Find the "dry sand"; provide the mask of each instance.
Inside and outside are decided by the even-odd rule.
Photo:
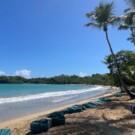
[[[129,97],[125,94],[122,95],[122,97],[116,97],[112,95],[114,94],[107,94],[103,96],[110,98],[111,100],[112,98],[112,102],[110,102],[93,109],[86,109],[85,111],[78,113],[71,114],[67,114],[65,115],[66,121],[65,125],[61,126],[55,127],[50,128],[48,132],[39,134],[40,135],[135,135],[135,114],[132,114],[130,107],[131,104],[135,103],[135,100],[129,100]],[[31,121],[46,117],[46,115],[52,112],[56,111],[61,110],[69,106],[73,104],[71,104],[70,105],[61,107],[55,109],[40,113],[36,114],[6,122],[0,123],[0,128],[4,128],[6,127],[11,129],[12,131],[12,135],[31,135],[29,127]],[[77,104],[85,103],[90,101],[90,99],[87,99],[74,104]]]

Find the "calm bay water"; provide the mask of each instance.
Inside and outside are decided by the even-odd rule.
[[[85,99],[89,97],[92,97],[99,94],[106,92],[109,87],[96,86],[78,85],[58,85],[40,84],[0,84],[0,121],[4,121],[18,117],[43,111],[54,108],[71,103]]]

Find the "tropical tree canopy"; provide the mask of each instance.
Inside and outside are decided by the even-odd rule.
[[[115,55],[117,59],[117,61],[119,65],[119,67],[121,71],[122,76],[124,80],[127,84],[135,84],[135,52],[132,51],[122,50],[120,51]],[[117,69],[115,65],[114,61],[112,57],[112,55],[109,55],[105,57],[105,61],[104,62],[107,66],[109,69],[111,74],[117,74]]]
[[[120,30],[123,29],[127,30],[128,29],[132,27],[133,23],[133,14],[129,14],[124,16],[123,17],[123,21],[121,25],[120,25],[118,29]]]

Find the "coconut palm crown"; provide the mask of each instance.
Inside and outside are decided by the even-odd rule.
[[[90,27],[89,26],[97,28],[102,29],[105,31],[107,31],[107,26],[110,25],[115,25],[119,23],[121,19],[122,18],[114,16],[113,11],[114,7],[114,3],[113,2],[111,3],[107,3],[103,4],[105,3],[100,3],[98,7],[95,8],[95,11],[88,13],[86,15],[91,21],[84,26]]]

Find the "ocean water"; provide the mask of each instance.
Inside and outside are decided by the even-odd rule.
[[[54,108],[64,105],[72,103],[101,94],[105,92],[109,89],[109,87],[101,86],[97,86],[77,85],[58,85],[40,84],[0,84],[0,122],[12,119],[30,114],[32,114]]]

